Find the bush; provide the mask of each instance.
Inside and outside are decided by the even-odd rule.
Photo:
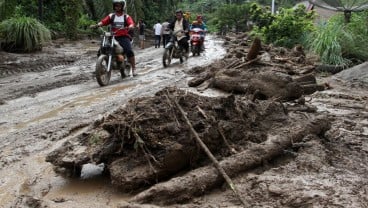
[[[282,9],[279,14],[275,16],[275,18],[270,25],[266,25],[260,28],[256,29],[255,33],[261,33],[266,43],[272,43],[278,46],[281,46],[291,48],[295,45],[303,42],[303,37],[305,37],[305,34],[314,30],[313,21],[314,13],[305,11],[305,5],[301,5],[296,9]]]
[[[308,36],[306,44],[309,49],[318,54],[321,58],[321,62],[325,64],[338,65],[344,65],[348,66],[355,62],[360,63],[368,60],[368,49],[367,45],[368,41],[368,12],[364,12],[362,13],[353,13],[349,23],[345,23],[343,15],[337,15],[333,17],[327,22],[318,25],[317,29]]]
[[[17,52],[30,52],[42,49],[43,44],[51,39],[50,32],[47,28],[34,18],[26,17],[14,17],[4,21],[0,23],[0,33],[2,36],[3,42],[1,47],[6,51]]]

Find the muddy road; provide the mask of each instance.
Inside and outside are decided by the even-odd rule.
[[[186,87],[186,83],[189,78],[185,71],[196,66],[207,65],[217,59],[221,59],[225,54],[221,40],[213,37],[206,41],[206,52],[199,57],[192,57],[185,63],[179,65],[179,60],[174,60],[170,67],[163,69],[162,62],[163,48],[150,47],[145,49],[135,49],[137,64],[138,77],[121,79],[118,71],[113,71],[109,86],[100,87],[94,77],[94,72],[98,40],[85,40],[78,42],[71,42],[59,40],[44,48],[42,52],[34,54],[9,54],[1,52],[5,59],[1,67],[0,90],[0,165],[1,169],[0,190],[0,204],[5,207],[14,206],[25,200],[22,196],[31,196],[56,201],[54,207],[89,207],[93,205],[99,207],[113,204],[114,196],[117,192],[111,189],[103,180],[85,183],[85,181],[68,181],[55,175],[50,164],[45,162],[45,155],[62,143],[71,135],[77,134],[95,120],[100,118],[122,105],[132,98],[152,95],[158,90],[166,86]],[[57,200],[63,201],[64,194],[73,196],[69,203],[62,203],[58,206]],[[96,195],[106,195],[103,200]],[[119,201],[122,196],[115,196]]]
[[[212,147],[222,147],[219,155],[236,150],[240,154],[253,149],[249,157],[246,153],[242,163],[253,156],[258,165],[252,165],[245,171],[239,171],[231,177],[243,200],[251,207],[368,207],[368,76],[368,62],[334,75],[314,71],[313,62],[291,65],[301,60],[309,61],[309,56],[299,60],[285,54],[285,50],[264,46],[262,52],[263,60],[253,66],[244,65],[244,56],[248,51],[249,41],[238,36],[221,39],[210,36],[206,43],[207,51],[199,57],[190,57],[189,61],[181,65],[177,59],[169,68],[163,68],[161,62],[162,48],[151,47],[141,50],[136,48],[138,76],[122,80],[118,71],[113,71],[110,86],[100,87],[94,77],[94,70],[98,40],[87,40],[72,42],[61,40],[55,41],[41,52],[32,54],[12,54],[0,52],[0,207],[50,207],[54,208],[85,207],[155,207],[162,204],[172,207],[243,207],[239,200],[224,182],[205,192],[202,185],[194,180],[199,176],[204,176],[200,170],[210,171],[213,166],[193,169],[187,174],[179,174],[167,183],[159,183],[156,188],[171,188],[174,183],[178,189],[169,193],[158,192],[148,205],[134,204],[144,201],[128,192],[124,192],[113,185],[109,177],[99,177],[91,179],[65,179],[54,172],[53,165],[45,161],[47,155],[63,148],[65,153],[72,152],[71,157],[61,155],[61,161],[74,162],[73,154],[91,157],[93,152],[77,143],[80,134],[82,138],[95,121],[110,121],[110,127],[116,124],[113,119],[132,124],[128,117],[136,114],[126,114],[132,107],[131,99],[145,97],[135,103],[141,106],[137,109],[137,115],[143,115],[142,110],[152,118],[158,118],[161,124],[179,117],[158,113],[167,111],[167,100],[159,91],[168,86],[179,88],[182,101],[192,121],[197,121],[197,129],[206,129],[206,115],[210,115],[222,122],[223,126],[211,129],[238,127],[235,131],[226,131],[231,148],[213,142]],[[306,95],[299,100],[275,101],[272,96],[265,100],[247,97],[246,93],[234,95],[231,91],[246,91],[243,85],[250,83],[257,73],[267,71],[276,75],[282,74],[282,81],[295,80],[286,69],[292,69],[296,77],[302,75],[303,69],[311,69],[310,74],[323,89]],[[324,116],[331,128],[320,134],[306,133],[302,138],[296,129],[309,126],[303,123],[317,116]],[[216,83],[190,88],[194,75],[193,71],[199,71],[213,77]],[[265,155],[273,149],[259,151],[261,146],[269,144],[280,145],[280,141],[289,144],[284,148],[278,148],[280,153],[259,161]],[[284,92],[285,88],[267,84],[273,82],[255,82],[264,89],[270,88],[271,95]],[[198,189],[202,194],[190,196],[187,191],[178,192],[187,178],[194,178],[187,190]],[[167,202],[174,198],[169,195],[177,193],[188,200],[184,203],[171,204],[160,202],[164,197]],[[212,141],[220,136],[215,130],[205,134]],[[217,86],[234,87],[225,93],[214,88]],[[247,73],[253,73],[247,81],[238,80]],[[234,161],[230,155],[223,164],[225,166]],[[186,132],[184,128],[179,131],[169,131],[178,135]],[[297,142],[286,136],[291,134],[299,138]],[[238,63],[245,67],[227,67]],[[234,164],[230,169],[246,166]],[[139,158],[139,151],[130,151],[135,155]],[[146,124],[145,130],[155,129]],[[213,115],[213,108],[220,113]],[[311,122],[317,128],[321,125]],[[72,146],[64,146],[69,141]],[[220,97],[216,95],[231,95]]]

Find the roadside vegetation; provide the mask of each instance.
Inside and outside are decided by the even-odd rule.
[[[251,2],[244,0],[159,0],[155,1],[143,0],[137,0],[133,1],[127,0],[127,12],[137,21],[141,19],[145,20],[148,30],[157,21],[163,21],[167,19],[172,19],[175,10],[179,8],[183,9],[187,18],[191,21],[195,20],[196,15],[201,14],[207,23],[210,32],[224,35],[229,32],[248,32],[250,38],[258,37],[266,44],[271,44],[284,47],[291,48],[297,44],[301,44],[311,52],[317,54],[323,64],[350,66],[368,60],[368,50],[366,46],[368,41],[368,11],[368,2],[348,0],[339,2],[339,5],[328,5],[329,1],[313,1],[319,5],[327,5],[327,9],[334,10],[339,13],[327,20],[317,22],[315,18],[317,14],[306,9],[304,5],[293,7],[300,1],[292,0],[275,1],[277,10],[274,14],[270,13],[272,0],[260,0]],[[51,38],[63,37],[74,40],[95,34],[88,26],[96,22],[112,11],[111,0],[86,0],[82,1],[74,0],[48,1],[38,0],[0,0],[0,41],[2,50],[29,52],[42,49],[42,45]]]

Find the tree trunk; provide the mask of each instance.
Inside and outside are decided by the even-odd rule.
[[[228,175],[233,177],[240,173],[253,168],[262,164],[263,161],[273,159],[278,156],[283,154],[283,150],[291,147],[293,143],[301,142],[304,137],[310,134],[321,135],[330,128],[330,123],[326,117],[318,117],[307,123],[300,123],[298,125],[281,129],[280,134],[274,136],[270,135],[267,141],[261,144],[255,145],[248,149],[238,154],[232,156],[220,162],[221,167],[226,171]],[[182,202],[199,195],[222,184],[225,181],[216,168],[211,165],[197,169],[181,177],[174,178],[169,181],[155,185],[147,190],[140,193],[131,199],[132,202],[145,203],[151,203],[159,205],[164,205]]]
[[[39,19],[42,23],[43,19],[43,0],[38,0],[38,13]]]

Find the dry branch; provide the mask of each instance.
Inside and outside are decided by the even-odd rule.
[[[241,64],[234,67],[234,69],[238,69],[244,67],[244,66],[252,64],[260,60],[261,58],[262,57],[258,57],[256,58],[251,60],[247,62]]]
[[[235,176],[240,173],[260,165],[265,161],[272,159],[283,154],[284,150],[292,146],[292,144],[301,142],[304,137],[310,134],[321,135],[330,128],[330,123],[327,118],[322,116],[314,119],[307,123],[301,123],[280,129],[280,135],[270,135],[267,141],[261,144],[257,144],[246,150],[238,154],[231,156],[220,162],[220,166],[231,176]],[[147,190],[140,193],[131,199],[132,202],[145,203],[152,203],[161,205],[182,202],[199,195],[222,184],[224,180],[215,167],[211,166],[207,166],[205,167],[199,168],[181,177],[174,178],[169,181],[155,185]]]
[[[237,59],[225,67],[223,68],[227,69],[231,68],[236,65],[240,64],[241,61],[238,59]]]
[[[258,63],[266,66],[276,67],[281,68],[287,70],[289,74],[299,74],[294,71],[295,70],[294,67],[287,64],[279,64],[271,62],[260,62]]]

